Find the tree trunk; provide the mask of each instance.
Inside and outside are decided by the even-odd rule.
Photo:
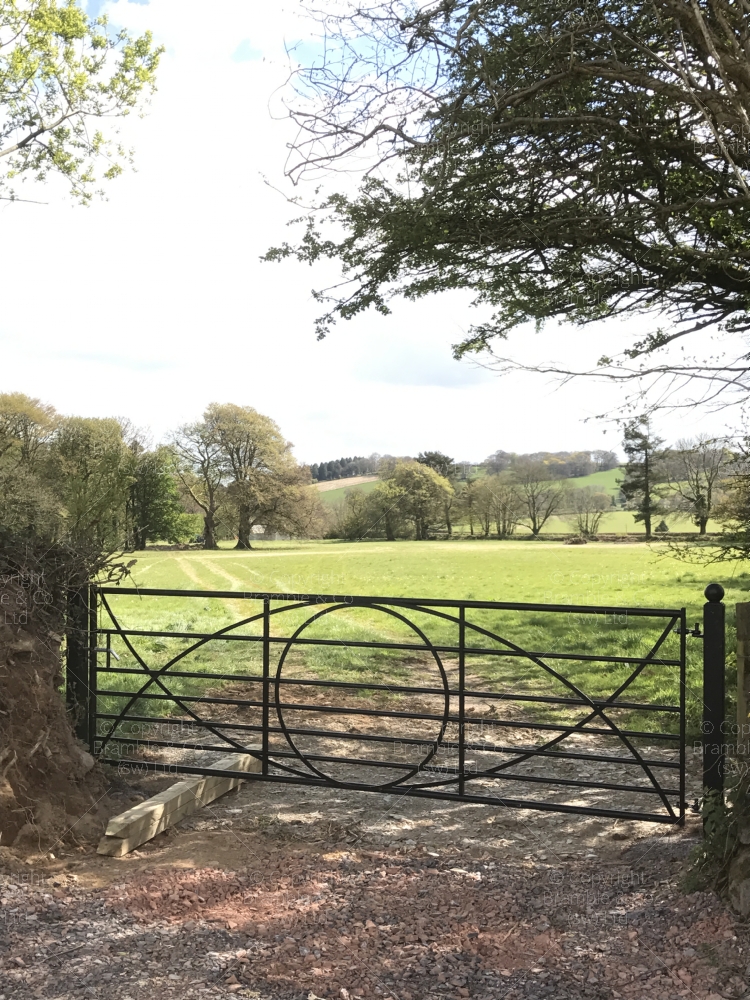
[[[385,516],[385,524],[386,540],[391,541],[395,541],[395,535],[394,531],[391,517],[387,514]]]
[[[147,528],[140,526],[135,528],[135,546],[137,550],[145,550],[147,543]]]
[[[650,473],[649,454],[647,449],[644,454],[644,523],[647,539],[651,539],[652,529],[650,484]]]
[[[235,549],[250,550],[252,547],[250,543],[250,529],[251,531],[249,508],[243,504],[239,508],[238,539]]]
[[[698,519],[699,535],[705,535],[707,531],[707,525],[708,517],[700,517]]]
[[[218,544],[215,535],[215,528],[213,516],[206,514],[204,517],[204,539],[203,548],[213,550],[218,548]]]
[[[451,537],[452,535],[452,524],[450,514],[450,509],[447,505],[445,508],[445,518],[448,536]]]

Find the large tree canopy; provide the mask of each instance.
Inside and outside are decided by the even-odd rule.
[[[14,199],[14,178],[45,180],[51,175],[63,176],[69,184],[74,197],[84,202],[90,199],[98,180],[115,178],[131,155],[115,140],[110,122],[139,108],[148,92],[153,89],[155,73],[162,50],[153,46],[150,32],[133,39],[126,31],[112,32],[105,17],[90,19],[74,0],[0,0],[0,189]]]
[[[301,130],[288,172],[295,178],[339,165],[352,169],[352,156],[369,165],[357,195],[333,194],[322,206],[331,231],[314,211],[300,244],[270,250],[269,260],[292,256],[311,263],[324,256],[340,261],[349,283],[342,289],[317,293],[330,306],[318,325],[321,336],[336,318],[349,318],[371,307],[386,313],[393,295],[416,298],[448,289],[470,289],[495,315],[472,329],[455,354],[485,350],[524,321],[560,319],[582,324],[622,314],[660,312],[663,316],[619,357],[599,359],[598,370],[626,380],[649,373],[704,380],[704,397],[745,385],[747,366],[743,344],[733,356],[709,346],[705,332],[695,348],[701,356],[675,359],[669,347],[688,334],[717,328],[740,334],[750,329],[750,8],[748,0],[609,0],[572,6],[565,0],[439,0],[421,4],[400,0],[380,0],[343,17],[325,17],[328,43],[319,63],[300,71],[292,112]]]

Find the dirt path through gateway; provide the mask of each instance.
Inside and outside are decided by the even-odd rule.
[[[2,847],[0,994],[4,999],[89,997],[116,1000],[233,995],[268,1000],[375,997],[409,1000],[472,997],[483,1000],[603,998],[718,998],[744,996],[750,934],[711,893],[682,894],[677,887],[684,862],[700,831],[694,816],[683,830],[526,811],[518,812],[381,795],[251,782],[124,859],[102,858],[89,847],[53,859],[37,857],[29,865]],[[134,783],[112,775],[124,795],[151,793],[167,781],[153,775]]]

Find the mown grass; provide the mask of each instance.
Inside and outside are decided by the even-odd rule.
[[[576,547],[550,542],[265,542],[251,552],[164,552],[148,551],[139,557],[133,572],[138,587],[234,591],[238,597],[204,598],[114,596],[109,602],[122,625],[127,628],[209,634],[259,612],[261,603],[239,597],[242,592],[338,595],[345,606],[347,595],[391,596],[632,607],[687,608],[690,623],[700,619],[705,584],[717,578],[727,589],[726,603],[731,626],[734,601],[746,599],[750,575],[684,566],[658,546],[598,544]],[[380,611],[344,607],[317,620],[302,634],[334,641],[335,645],[294,647],[284,667],[285,675],[389,684],[436,682],[439,674],[429,653],[363,649],[350,644],[356,641],[418,642],[412,627]],[[526,650],[638,656],[648,651],[666,622],[640,618],[539,612],[477,611],[469,618]],[[200,696],[217,684],[201,675],[212,672],[233,675],[259,675],[262,667],[260,643],[213,640],[189,653],[174,669],[185,669],[196,676],[169,681],[174,694]],[[570,694],[562,682],[551,677],[528,659],[469,655],[467,670],[486,690]],[[606,697],[630,674],[630,666],[548,658],[544,660],[591,696]],[[656,664],[647,668],[623,697],[630,701],[678,703],[677,670]],[[132,642],[149,667],[158,668],[192,644],[190,639],[135,637]],[[688,699],[690,733],[696,733],[701,711],[701,640],[688,639]],[[408,615],[436,644],[453,645],[457,643],[457,625],[419,612]],[[307,608],[272,616],[271,635],[288,636],[311,614]],[[648,728],[674,728],[677,718],[637,713],[627,722]],[[112,691],[134,691],[137,679],[127,674],[109,674],[99,684]],[[151,716],[169,710],[168,703],[142,699],[130,712]],[[122,658],[117,666],[136,666],[136,661],[118,638],[112,644]],[[670,635],[661,653],[665,658],[677,657],[678,638]],[[472,639],[469,630],[467,642],[499,649],[498,644],[484,638]],[[112,696],[100,699],[105,711],[123,700]],[[235,631],[260,635],[259,621]],[[270,663],[274,672],[282,646],[274,644]],[[444,654],[450,669],[455,665],[456,655]]]

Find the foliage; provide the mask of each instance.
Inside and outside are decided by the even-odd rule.
[[[644,524],[647,538],[651,538],[653,518],[664,516],[669,511],[664,501],[668,491],[664,485],[667,475],[665,463],[667,454],[660,448],[664,442],[653,434],[649,418],[643,415],[630,421],[625,425],[623,446],[627,457],[621,488],[627,507],[635,512],[635,520]]]
[[[63,535],[64,513],[61,502],[29,467],[22,465],[11,467],[0,465],[0,533],[21,541],[48,544],[53,544]]]
[[[445,455],[439,451],[427,451],[418,455],[417,461],[432,469],[445,479],[451,479],[458,473],[453,459]]]
[[[104,548],[115,548],[122,544],[125,532],[124,510],[129,489],[133,480],[120,423],[112,418],[67,417],[61,420],[51,444],[45,470],[64,506],[66,519],[66,531],[75,545],[87,540],[96,541]]]
[[[400,491],[398,505],[401,514],[412,522],[417,540],[428,539],[431,526],[443,520],[445,505],[453,494],[453,488],[448,480],[441,476],[433,469],[419,462],[399,461],[388,478],[391,485]]]
[[[730,865],[742,845],[742,835],[750,831],[750,776],[745,759],[733,762],[736,766],[726,766],[724,774],[725,791],[709,790],[701,800],[701,811],[703,819],[703,838],[691,854],[691,866],[686,877],[686,891],[708,888],[720,892],[727,890]]]
[[[392,541],[412,534],[418,540],[425,540],[435,526],[442,523],[450,524],[450,513],[455,494],[451,483],[424,463],[405,460],[396,460],[380,465],[382,480],[368,493],[353,489],[346,491],[343,505],[328,536],[359,540],[366,538],[385,538]]]
[[[524,512],[523,500],[511,472],[505,472],[484,477],[469,483],[460,491],[458,503],[459,514],[469,522],[471,535],[473,534],[474,522],[478,523],[485,538],[489,537],[493,523],[498,537],[503,538],[511,536],[523,518]]]
[[[151,451],[131,446],[130,469],[132,478],[126,501],[126,548],[131,549],[145,549],[148,541],[160,540],[171,543],[187,542],[195,533],[194,517],[186,512],[181,501],[174,469],[174,455],[165,447]]]
[[[390,541],[409,536],[409,527],[403,504],[405,497],[404,487],[391,477],[378,483],[367,497],[367,503],[364,509],[367,523],[364,531],[357,535],[358,538],[383,536]]]
[[[6,466],[20,464],[30,467],[34,464],[44,446],[49,440],[56,426],[57,416],[53,407],[19,393],[0,394],[0,461]]]
[[[667,477],[673,492],[674,508],[688,514],[699,529],[699,535],[705,535],[708,522],[714,511],[722,482],[728,474],[731,456],[724,443],[708,436],[702,435],[693,441],[679,441],[667,458]]]
[[[323,515],[318,494],[311,486],[309,470],[299,465],[291,454],[291,444],[284,439],[275,423],[252,408],[230,404],[211,404],[206,410],[201,421],[182,427],[172,440],[177,472],[185,492],[204,516],[204,548],[217,548],[220,519],[230,524],[238,536],[237,548],[250,549],[253,526],[262,525],[268,530],[300,534],[316,534],[320,529]]]
[[[389,480],[378,482],[374,489],[368,493],[353,489],[347,490],[336,520],[329,533],[329,537],[341,537],[353,542],[368,538],[384,538],[390,541],[410,536],[409,527],[399,507],[404,495],[403,490]]]
[[[699,380],[708,394],[747,390],[743,347],[737,360],[656,354],[687,334],[718,324],[737,331],[750,328],[746,290],[750,260],[750,197],[747,144],[750,137],[750,98],[745,84],[748,25],[743,6],[724,0],[703,4],[669,0],[584,3],[574,8],[560,0],[438,0],[418,5],[406,0],[382,0],[339,13],[322,7],[323,54],[296,74],[297,94],[290,111],[300,129],[289,171],[294,178],[336,167],[367,169],[357,196],[334,193],[309,217],[303,238],[268,251],[269,261],[292,256],[312,264],[325,257],[339,261],[348,284],[317,295],[329,308],[317,326],[321,337],[336,318],[348,319],[371,307],[385,314],[394,295],[413,299],[455,288],[471,289],[477,302],[495,310],[493,318],[474,327],[455,352],[481,351],[531,319],[540,324],[553,318],[583,324],[618,315],[662,312],[667,326],[635,338],[620,356],[592,361],[593,371],[626,380],[650,376]],[[538,370],[569,371],[556,365],[539,365]],[[377,168],[392,160],[396,170]]]
[[[172,437],[170,446],[175,460],[174,467],[185,497],[203,517],[203,546],[207,549],[218,548],[218,529],[219,515],[224,497],[223,472],[218,443],[204,420],[183,425]]]
[[[314,481],[326,481],[362,475],[371,475],[376,472],[378,456],[373,455],[368,458],[362,456],[344,457],[337,460],[311,464],[310,471]]]
[[[123,30],[113,34],[105,17],[90,19],[74,0],[0,0],[0,184],[15,198],[12,180],[30,178],[43,181],[53,174],[65,178],[75,199],[88,203],[99,180],[116,178],[132,155],[99,127],[108,121],[142,108],[146,95],[154,89],[156,71],[163,48],[154,48],[150,32],[136,39]],[[96,174],[99,162],[104,164],[101,174]]]
[[[211,404],[203,415],[208,431],[216,442],[229,504],[236,511],[237,548],[249,550],[252,527],[262,524],[268,530],[304,534],[313,530],[320,515],[318,494],[310,488],[309,470],[299,465],[291,454],[291,444],[284,439],[274,421],[250,407],[231,404]]]
[[[595,537],[599,530],[603,517],[612,510],[611,495],[597,491],[589,486],[573,491],[570,497],[571,521],[580,536],[587,538]]]
[[[551,516],[562,510],[567,498],[567,489],[564,483],[553,480],[547,463],[528,461],[519,463],[512,468],[512,475],[524,517],[527,521],[533,535],[537,537]]]

